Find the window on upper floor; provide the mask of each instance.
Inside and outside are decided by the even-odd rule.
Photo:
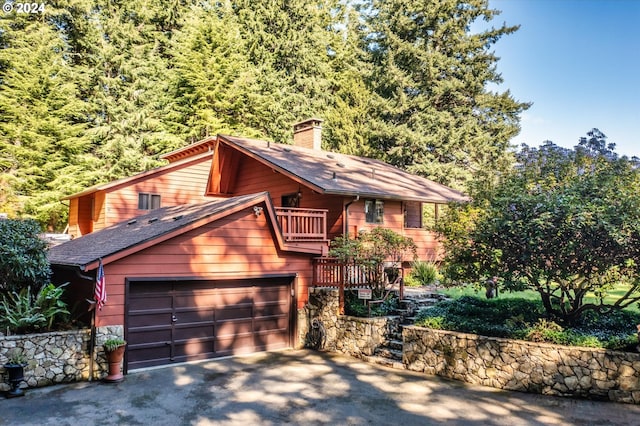
[[[161,196],[158,194],[142,193],[138,193],[138,209],[143,210],[151,210],[155,209],[160,208],[161,204]]]
[[[384,211],[384,202],[381,200],[377,200],[371,199],[369,200],[365,200],[365,209],[366,223],[379,224],[384,223],[383,217]]]
[[[404,228],[422,228],[423,224],[423,205],[421,202],[413,201],[405,201],[404,204]]]
[[[435,226],[437,221],[446,213],[447,206],[446,204],[428,203],[423,203],[422,212],[422,225],[424,228],[432,230]]]
[[[299,193],[294,193],[296,194],[291,194],[283,195],[281,198],[281,203],[282,207],[286,207],[297,208],[299,207],[299,202],[300,198]]]

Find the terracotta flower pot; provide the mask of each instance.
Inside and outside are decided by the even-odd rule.
[[[117,382],[122,381],[124,377],[122,373],[121,366],[124,354],[125,349],[125,345],[123,345],[118,347],[112,351],[105,351],[107,356],[108,364],[108,374],[103,380],[107,382]]]

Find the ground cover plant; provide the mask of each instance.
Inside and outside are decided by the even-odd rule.
[[[415,325],[439,329],[470,333],[493,337],[509,338],[575,346],[594,347],[637,352],[638,340],[636,333],[636,324],[640,324],[640,313],[627,310],[619,310],[603,314],[594,310],[588,311],[576,322],[569,326],[559,324],[548,318],[545,308],[540,300],[514,297],[491,299],[469,296],[462,296],[456,299],[441,302],[433,307],[421,310],[416,317]]]

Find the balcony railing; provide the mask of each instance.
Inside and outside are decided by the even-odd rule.
[[[287,241],[306,242],[327,241],[327,210],[319,209],[291,208],[275,207],[276,214],[283,237]]]
[[[313,269],[312,286],[317,287],[334,287],[339,289],[339,305],[340,313],[344,314],[345,289],[354,288],[371,287],[375,281],[377,273],[364,265],[352,263],[347,264],[336,258],[328,257],[320,257],[313,260]],[[403,273],[400,269],[395,281],[386,285],[385,286],[387,293],[381,300],[369,300],[367,304],[374,304],[383,302],[392,290],[398,289],[400,299],[404,299],[404,292]]]
[[[312,286],[337,287],[341,286],[348,287],[359,287],[370,286],[375,278],[375,272],[361,265],[343,263],[337,258],[324,257],[314,259],[313,266],[313,277]]]

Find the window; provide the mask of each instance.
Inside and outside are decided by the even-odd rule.
[[[299,207],[299,200],[300,198],[298,193],[294,194],[283,195],[281,198],[281,203],[282,207],[288,207],[295,208]]]
[[[439,218],[443,216],[446,212],[447,204],[427,203],[423,203],[422,215],[423,227],[432,230]]]
[[[383,220],[384,202],[381,200],[365,200],[365,209],[366,221],[367,223],[382,224]]]
[[[161,204],[161,197],[159,194],[139,193],[138,196],[138,209],[143,210],[151,210],[155,209],[160,208]]]
[[[418,202],[410,201],[404,202],[404,228],[422,228],[422,217],[423,213],[422,208],[422,203]]]

